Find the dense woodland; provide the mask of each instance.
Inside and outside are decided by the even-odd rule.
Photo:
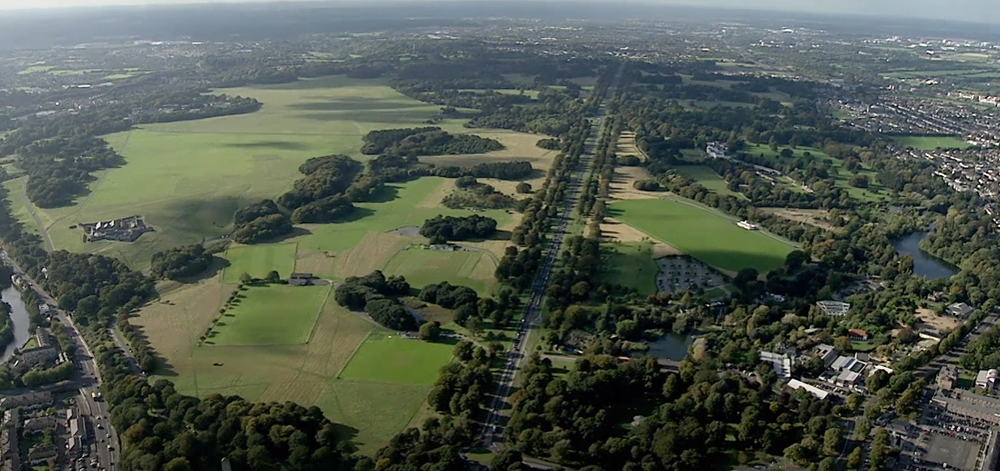
[[[453,135],[436,127],[406,129],[391,129],[371,131],[362,138],[365,144],[362,148],[362,153],[369,155],[429,156],[438,155],[478,154],[505,149],[499,141],[470,134]]]

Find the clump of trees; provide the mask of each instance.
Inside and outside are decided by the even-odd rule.
[[[56,366],[48,369],[42,369],[38,370],[34,369],[27,372],[20,379],[23,384],[29,388],[35,388],[41,386],[56,383],[71,378],[76,369],[74,362],[64,362]]]
[[[361,152],[368,155],[386,154],[412,156],[471,154],[477,154],[505,149],[503,145],[496,140],[468,134],[454,135],[442,130],[438,127],[425,127],[421,128],[376,130],[370,132],[362,139],[365,143]]]
[[[420,230],[420,234],[430,239],[432,244],[439,244],[455,240],[485,239],[492,236],[496,233],[497,221],[491,218],[478,215],[473,215],[465,217],[456,217],[439,215],[431,219],[426,220]]]
[[[371,316],[373,320],[391,329],[405,331],[417,331],[417,324],[415,319],[395,297],[408,295],[411,289],[404,277],[395,276],[386,278],[381,271],[377,270],[363,277],[348,277],[343,284],[339,286],[335,292],[335,299],[338,304],[352,310],[363,310]]]
[[[451,209],[470,208],[503,209],[512,207],[515,202],[513,198],[498,191],[491,185],[480,183],[470,176],[465,176],[458,179],[456,183],[457,189],[442,200],[443,205]]]
[[[158,278],[175,280],[195,275],[206,270],[212,262],[213,255],[205,249],[203,245],[199,243],[166,250],[154,254],[151,261],[150,274]]]
[[[279,197],[278,203],[289,210],[294,210],[305,205],[325,198],[344,193],[351,185],[356,175],[362,168],[360,163],[344,155],[331,155],[309,159],[300,166],[298,171],[306,176],[296,181],[292,189]]]
[[[13,322],[10,316],[11,312],[11,307],[7,302],[0,301],[0,323],[3,323],[0,326],[0,349],[5,349],[8,345],[14,341],[14,329]]]
[[[311,223],[326,223],[338,221],[350,215],[354,212],[355,208],[350,198],[341,194],[323,198],[306,204],[295,209],[291,215],[291,221],[296,224]]]
[[[237,211],[234,217],[234,230],[232,234],[232,239],[237,242],[247,244],[255,243],[291,233],[293,229],[290,219],[284,214],[273,200],[267,199]]]
[[[562,146],[560,139],[554,138],[544,138],[537,141],[536,146],[543,149],[552,150],[560,150]]]

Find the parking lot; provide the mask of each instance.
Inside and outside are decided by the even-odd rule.
[[[942,466],[946,465],[959,469],[974,470],[980,446],[979,440],[964,440],[958,437],[933,432],[929,437],[929,442],[926,446],[922,461],[930,465]],[[928,469],[936,469],[935,466]]]

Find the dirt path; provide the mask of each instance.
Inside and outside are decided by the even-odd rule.
[[[22,183],[21,196],[26,207],[33,218],[45,242],[49,252],[54,252],[54,246],[49,235],[46,227],[38,215],[37,210],[26,194],[27,179]]]

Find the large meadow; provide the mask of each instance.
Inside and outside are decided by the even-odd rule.
[[[297,225],[294,234],[267,244],[228,247],[208,274],[188,283],[164,282],[157,287],[160,295],[133,319],[166,362],[156,376],[170,379],[181,392],[197,395],[239,394],[251,400],[288,401],[318,406],[334,420],[351,428],[362,451],[372,452],[413,421],[429,416],[424,402],[442,366],[451,360],[452,344],[407,340],[340,306],[333,300],[335,284],[350,276],[363,276],[377,269],[388,275],[404,275],[416,289],[441,280],[469,286],[486,296],[495,290],[494,270],[509,241],[504,240],[519,215],[501,209],[478,213],[496,219],[502,234],[495,240],[462,243],[465,249],[451,252],[428,249],[416,230],[425,220],[438,215],[470,216],[471,211],[444,208],[440,201],[454,189],[454,179],[429,177],[390,186],[377,202],[355,204],[359,209],[345,223]],[[363,135],[374,129],[423,126],[440,108],[408,99],[379,81],[333,77],[285,85],[223,90],[217,92],[258,98],[265,106],[256,113],[194,121],[152,125],[107,137],[128,164],[96,175],[90,194],[69,207],[43,211],[15,196],[14,211],[32,231],[47,231],[55,247],[118,256],[137,269],[147,267],[152,254],[169,247],[221,238],[232,230],[232,215],[240,206],[282,194],[300,175],[296,168],[309,157],[342,153],[364,162],[369,157],[359,154]],[[492,161],[529,160],[538,171],[529,181],[538,188],[555,152],[535,147],[538,136],[500,130],[468,130],[457,121],[438,124],[449,132],[474,134],[499,140],[506,149],[477,156],[421,157],[428,163],[463,165]],[[81,232],[70,225],[139,214],[156,230],[134,243],[83,243]],[[281,285],[238,287],[243,273],[262,278],[272,270],[287,278],[292,272],[309,272],[322,279],[321,286],[296,287]],[[504,192],[512,192],[514,183],[486,180]],[[5,183],[14,195],[20,195],[21,180]]]

